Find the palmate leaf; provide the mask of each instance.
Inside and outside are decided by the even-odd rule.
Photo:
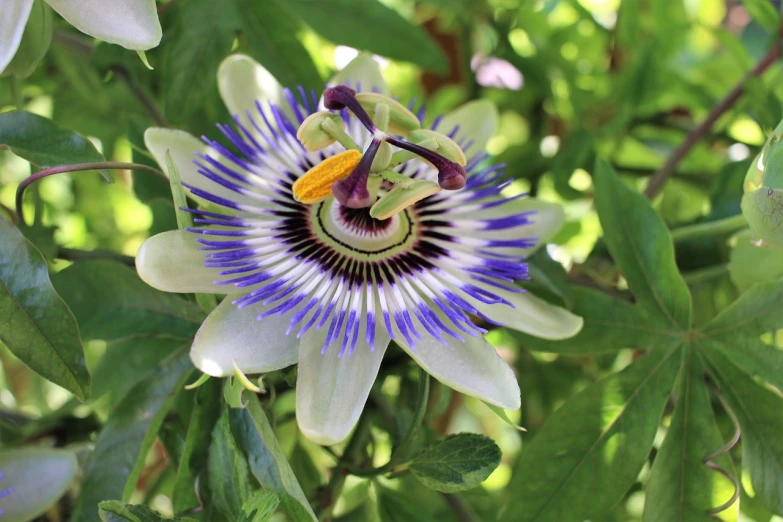
[[[667,398],[676,379],[680,363],[678,345],[653,350],[625,370],[592,385],[558,409],[525,448],[516,468],[511,487],[515,494],[503,517],[503,522],[556,521],[598,518],[620,499],[637,476],[651,448]]]
[[[546,344],[522,335],[525,346],[553,352],[578,354],[633,347],[648,351],[629,367],[586,388],[557,410],[523,451],[511,482],[515,495],[502,520],[510,522],[520,520],[540,521],[600,518],[626,493],[646,461],[666,402],[680,374],[675,412],[665,440],[654,462],[646,499],[645,521],[708,520],[710,511],[732,498],[733,484],[704,465],[703,459],[724,444],[716,427],[703,375],[705,369],[725,387],[741,381],[738,389],[726,388],[726,399],[750,433],[745,463],[761,500],[779,513],[783,496],[783,447],[773,441],[765,420],[777,427],[783,416],[783,399],[753,382],[748,375],[756,375],[778,387],[783,386],[783,352],[761,341],[760,335],[783,327],[779,304],[783,299],[783,282],[756,286],[698,331],[692,326],[691,295],[676,266],[672,241],[663,223],[642,196],[623,183],[605,164],[599,162],[595,173],[596,203],[607,246],[635,298],[634,305],[587,289],[574,289],[574,310],[585,318],[585,328],[574,338]],[[716,371],[745,375],[745,379],[721,378]],[[733,465],[727,454],[718,463],[731,473]],[[736,505],[721,514],[726,520],[736,517]],[[754,396],[755,404],[744,404],[741,399]]]
[[[713,414],[709,393],[704,377],[704,365],[694,350],[686,350],[683,370],[681,374],[677,404],[665,441],[657,453],[647,486],[646,495],[651,501],[645,503],[644,521],[696,522],[712,522],[714,518],[708,511],[727,502],[734,493],[734,486],[729,479],[705,466],[704,459],[724,443]],[[721,520],[736,520],[739,505],[735,502],[729,509],[720,513]],[[731,460],[725,455],[716,460],[717,464],[736,476]]]

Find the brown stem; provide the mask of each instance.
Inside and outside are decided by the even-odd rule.
[[[168,182],[167,176],[162,172],[152,167],[143,164],[116,162],[92,162],[94,163],[71,164],[52,167],[42,170],[31,175],[21,182],[17,189],[16,196],[16,212],[20,223],[24,223],[23,206],[23,198],[26,188],[40,179],[53,175],[69,172],[91,171],[96,170],[109,184],[113,181],[100,170],[131,170],[147,172],[163,179]]]
[[[745,84],[749,79],[760,76],[773,64],[777,61],[781,54],[781,36],[783,36],[783,26],[781,26],[781,33],[774,44],[767,53],[751,71],[721,100],[711,110],[703,122],[691,131],[669,157],[665,163],[651,179],[643,194],[651,200],[663,187],[674,172],[680,161],[684,159],[699,140],[706,135],[718,119],[726,112],[731,109],[744,92]]]

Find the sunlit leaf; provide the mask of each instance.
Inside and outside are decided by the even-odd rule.
[[[42,376],[72,392],[83,401],[90,395],[91,379],[87,369],[77,323],[68,307],[52,286],[46,264],[40,252],[10,223],[0,218],[0,307],[0,340],[24,363]]]

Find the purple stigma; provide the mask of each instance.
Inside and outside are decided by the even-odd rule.
[[[433,164],[438,171],[438,184],[445,190],[458,190],[465,186],[467,178],[466,172],[462,166],[433,151],[415,144],[389,136],[387,136],[385,141],[397,147],[414,153]]]
[[[332,190],[334,195],[339,202],[346,207],[355,209],[364,208],[372,204],[367,185],[371,166],[381,143],[380,139],[373,139],[371,143],[358,164],[348,177],[332,185]]]
[[[324,104],[327,109],[334,110],[341,110],[347,107],[359,120],[367,129],[371,133],[375,132],[376,128],[372,120],[356,98],[356,91],[344,85],[339,85],[334,87],[328,88],[324,91]]]

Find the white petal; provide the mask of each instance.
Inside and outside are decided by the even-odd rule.
[[[13,58],[20,44],[28,18],[30,14],[34,0],[3,0],[2,11],[2,16],[0,16],[0,73],[6,68]]]
[[[238,291],[234,285],[215,285],[213,281],[220,279],[217,268],[204,268],[205,253],[197,249],[196,234],[175,230],[161,233],[149,238],[143,242],[136,255],[136,268],[141,279],[151,286],[163,291],[178,293],[232,293]]]
[[[285,334],[289,323],[290,313],[280,317],[276,315],[257,320],[260,311],[258,306],[249,306],[239,309],[232,301],[229,295],[206,319],[196,334],[190,355],[195,366],[204,373],[218,377],[233,375],[235,362],[241,371],[247,374],[262,373],[276,370],[296,363],[299,341],[294,334]]]
[[[246,117],[246,111],[256,114],[256,101],[260,102],[270,122],[274,122],[274,117],[268,109],[268,102],[278,105],[294,122],[296,121],[285,97],[283,88],[270,72],[249,56],[241,54],[234,54],[224,59],[220,65],[217,73],[219,91],[224,103],[232,116],[236,115],[251,132],[255,133],[254,127]]]
[[[471,299],[471,303],[480,311],[493,320],[503,324],[507,327],[541,338],[554,340],[572,337],[580,331],[583,325],[583,319],[563,308],[551,304],[535,296],[531,292],[517,293],[511,292],[479,283],[471,282],[513,303],[514,308],[504,304],[487,304]]]
[[[327,85],[331,86],[343,84],[347,84],[354,88],[359,85],[362,91],[369,92],[374,88],[383,94],[388,95],[389,89],[381,73],[379,65],[372,57],[370,53],[362,52],[333,77]]]
[[[370,351],[368,347],[360,342],[351,354],[346,353],[338,357],[339,347],[334,345],[324,354],[320,353],[326,333],[325,328],[321,330],[311,330],[302,337],[296,389],[296,416],[299,427],[306,437],[322,445],[333,445],[345,439],[358,421],[378,372],[389,341],[388,335],[379,333],[374,351]]]
[[[190,185],[208,192],[216,196],[230,200],[238,203],[256,206],[263,206],[258,200],[244,196],[226,188],[212,181],[198,173],[198,166],[192,162],[198,159],[195,153],[205,154],[236,170],[236,166],[230,163],[213,149],[200,140],[185,131],[174,129],[152,127],[145,130],[144,139],[146,147],[155,158],[162,170],[168,175],[168,169],[166,161],[166,151],[170,151],[172,160],[176,166],[182,181]],[[204,201],[200,197],[193,196],[195,200]]]
[[[445,115],[437,130],[444,133],[450,133],[456,125],[459,125],[459,130],[454,138],[458,141],[464,140],[473,142],[471,146],[464,149],[467,158],[484,151],[488,141],[496,131],[499,121],[498,111],[494,104],[487,100],[477,100],[468,103]]]
[[[430,336],[421,336],[425,339],[416,342],[412,350],[404,340],[397,339],[398,344],[423,368],[434,377],[455,390],[507,409],[517,409],[521,406],[520,389],[512,369],[499,356],[493,347],[482,337],[471,337],[464,334],[465,342],[448,337],[446,347]]]
[[[46,0],[60,15],[79,30],[98,39],[117,44],[131,50],[145,50],[155,47],[160,43],[162,32],[158,18],[155,0]]]
[[[0,519],[6,522],[24,522],[32,520],[43,514],[52,505],[68,490],[78,470],[78,464],[75,455],[71,451],[41,447],[29,447],[2,452],[0,456],[0,470],[3,475],[0,481],[0,491],[11,490],[11,494],[0,499]]]
[[[531,223],[508,229],[475,231],[454,229],[454,235],[469,235],[485,239],[536,238],[536,245],[532,248],[493,248],[493,252],[512,255],[529,255],[547,244],[559,231],[565,223],[565,214],[563,208],[558,204],[532,198],[527,197],[513,200],[505,204],[478,211],[472,211],[467,215],[460,215],[459,207],[449,214],[462,219],[494,219],[527,212],[534,212],[529,218]]]

